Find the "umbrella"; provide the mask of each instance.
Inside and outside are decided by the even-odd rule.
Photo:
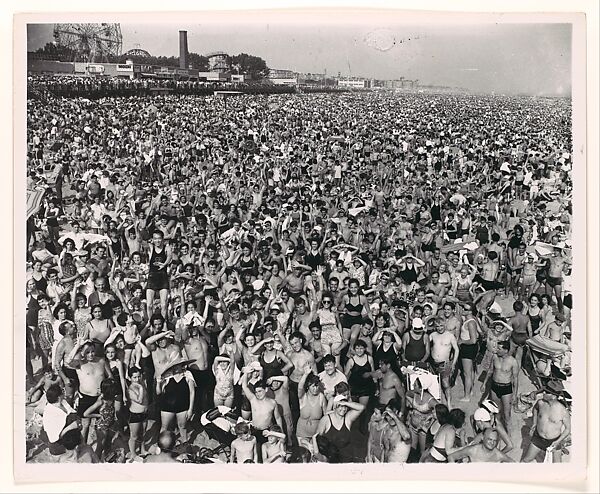
[[[27,190],[27,219],[38,212],[41,206],[44,194],[45,194],[45,190]]]

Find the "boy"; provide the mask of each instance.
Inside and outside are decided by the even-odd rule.
[[[136,442],[140,442],[140,455],[142,456],[146,454],[144,442],[143,438],[145,433],[147,421],[147,412],[149,400],[147,391],[141,369],[138,367],[132,367],[129,371],[129,378],[131,382],[127,390],[129,402],[129,427],[130,431],[129,444],[129,457],[136,457],[137,446]]]
[[[230,463],[257,463],[258,461],[256,438],[250,433],[250,428],[249,424],[242,422],[235,425],[235,432],[237,439],[233,440],[231,444],[231,452]]]
[[[34,387],[27,391],[27,405],[36,405],[43,395],[49,388],[52,385],[61,385],[60,379],[53,371],[50,365],[48,365],[43,368],[43,377],[39,381]]]

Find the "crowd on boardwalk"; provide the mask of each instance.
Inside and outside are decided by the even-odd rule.
[[[227,99],[173,95],[99,99],[67,98],[27,101],[27,185],[30,192],[46,190],[27,221],[26,320],[27,405],[40,425],[35,439],[48,447],[48,461],[85,462],[128,461],[332,462],[492,462],[560,460],[570,441],[570,395],[572,168],[570,100],[519,97],[369,93],[239,96]],[[514,423],[526,416],[531,430],[524,439]],[[199,449],[200,436],[219,448]]]

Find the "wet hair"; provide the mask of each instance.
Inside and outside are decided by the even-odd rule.
[[[104,399],[109,400],[114,400],[118,393],[118,389],[115,380],[111,378],[106,378],[108,379],[103,380],[101,384],[101,393]]]
[[[142,369],[138,367],[134,366],[129,369],[129,376],[131,377],[133,374],[138,373],[142,374]]]
[[[330,354],[327,354],[322,358],[321,363],[324,365],[328,363],[332,363],[335,364],[336,360],[334,356]]]
[[[465,417],[465,413],[462,409],[455,408],[450,411],[448,417],[448,423],[457,429],[459,429],[464,425]]]
[[[234,430],[236,435],[244,435],[250,432],[250,428],[249,424],[242,422],[235,424]]]
[[[450,412],[447,406],[443,404],[439,403],[437,404],[436,404],[434,409],[435,411],[435,415],[440,425],[443,425],[449,423],[449,417]]]
[[[513,303],[513,310],[518,313],[522,311],[524,307],[523,303],[520,301],[518,300]]]
[[[488,253],[488,258],[493,261],[493,260],[497,259],[498,256],[496,252],[494,251],[492,251]]]
[[[301,332],[297,331],[295,332],[293,332],[289,337],[289,341],[290,341],[295,338],[297,338],[301,340],[301,345],[302,343],[303,347],[306,342],[306,339],[304,335]]]
[[[354,345],[354,348],[361,347],[367,349],[367,345],[365,341],[361,339],[357,339]]]
[[[79,429],[71,429],[63,434],[63,435],[60,439],[60,443],[66,449],[70,451],[74,450],[76,447],[82,443],[82,437],[81,433]]]
[[[48,389],[46,392],[46,398],[49,404],[50,403],[57,403],[60,397],[61,395],[62,397],[63,392],[62,388],[57,384],[52,384]]]
[[[499,347],[504,349],[508,351],[509,349],[510,351],[510,341],[506,340],[507,341],[499,341],[498,344]]]
[[[347,382],[340,382],[334,386],[334,396],[341,395],[350,391],[350,388]]]
[[[64,336],[66,333],[67,329],[70,324],[73,324],[69,321],[63,321],[59,326],[58,330],[61,335]]]
[[[309,387],[313,385],[320,385],[321,381],[319,377],[311,372],[307,377],[305,381],[304,388],[305,392],[308,391]]]
[[[290,449],[289,456],[286,463],[310,463],[312,460],[312,456],[309,450],[304,447],[300,446],[295,446]]]

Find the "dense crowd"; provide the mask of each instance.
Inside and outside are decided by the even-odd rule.
[[[229,99],[168,95],[102,99],[60,98],[27,102],[28,190],[46,190],[40,208],[28,219],[26,304],[27,400],[42,424],[40,436],[48,446],[53,461],[115,461],[117,450],[130,461],[200,461],[211,456],[238,463],[305,462],[460,462],[559,461],[570,440],[571,257],[572,191],[571,109],[569,100],[465,95],[352,93],[331,95],[240,96]],[[514,423],[527,414],[530,431],[523,436]],[[198,450],[198,437],[208,438],[217,449]]]

